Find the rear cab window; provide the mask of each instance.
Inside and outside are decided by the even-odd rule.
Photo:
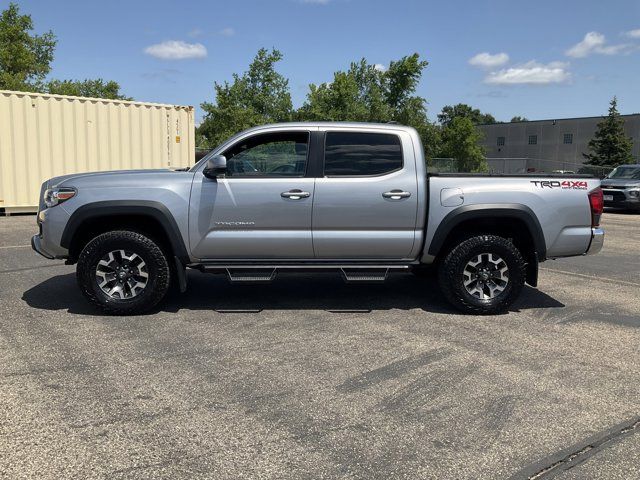
[[[342,132],[328,131],[325,137],[324,160],[324,177],[354,176],[381,176],[403,169],[403,156],[400,137],[396,134],[386,133],[352,132]]]

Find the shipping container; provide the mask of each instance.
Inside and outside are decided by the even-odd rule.
[[[7,91],[0,90],[0,208],[7,212],[36,211],[40,186],[47,178],[72,173],[127,169],[178,168],[192,166],[195,160],[194,107],[148,103]]]

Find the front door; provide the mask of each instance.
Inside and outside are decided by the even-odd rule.
[[[208,179],[200,172],[195,174],[190,205],[190,243],[193,256],[202,259],[312,259],[314,255],[311,234],[311,220],[314,189],[314,178],[306,177],[309,155],[309,131],[295,130],[282,132],[255,134],[241,139],[221,153],[227,158],[228,173],[224,178]]]
[[[327,131],[325,135],[323,177],[316,180],[313,214],[313,239],[316,258],[328,259],[393,260],[409,259],[414,251],[418,205],[417,184],[415,157],[411,140],[406,132]]]

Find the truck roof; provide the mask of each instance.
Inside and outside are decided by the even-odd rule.
[[[278,128],[307,127],[331,127],[333,126],[347,128],[371,128],[382,129],[405,130],[409,130],[414,131],[413,127],[411,127],[395,123],[354,122],[346,122],[338,121],[334,122],[326,121],[319,121],[317,122],[287,122],[267,124],[250,128],[240,133],[243,133],[265,129]]]

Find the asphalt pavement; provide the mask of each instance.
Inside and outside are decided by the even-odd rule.
[[[528,286],[510,313],[497,316],[459,315],[443,300],[433,279],[396,273],[383,285],[345,285],[337,274],[282,274],[270,285],[230,285],[224,277],[190,272],[188,293],[173,293],[157,312],[139,317],[105,317],[87,304],[76,287],[74,267],[40,257],[27,246],[36,229],[34,216],[0,217],[0,478],[69,479],[73,478],[352,479],[489,479],[493,478],[632,479],[640,476],[640,214],[605,213],[602,224],[608,233],[602,254],[542,263],[538,290]]]

